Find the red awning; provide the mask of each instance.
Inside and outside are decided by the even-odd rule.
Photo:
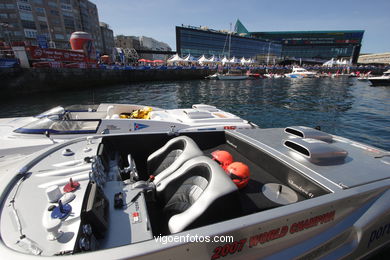
[[[153,62],[153,61],[145,59],[140,59],[137,61],[141,62],[145,62],[149,63]]]

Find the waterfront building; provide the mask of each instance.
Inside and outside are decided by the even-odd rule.
[[[158,41],[150,37],[142,36],[139,37],[135,36],[129,36],[119,35],[115,37],[115,46],[119,48],[132,50],[133,49],[139,53],[141,58],[153,60],[159,59],[164,60],[168,58],[167,54],[156,53],[159,52],[170,52],[171,50],[170,46],[163,42]]]
[[[115,48],[116,47],[124,49],[128,48],[131,49],[140,49],[140,42],[138,37],[136,36],[132,36],[118,35],[114,37],[115,44]]]
[[[96,5],[87,0],[3,0],[0,4],[0,24],[2,25],[0,29],[0,41],[12,42],[19,41],[27,42],[27,44],[36,45],[43,44],[47,41],[49,46],[64,49],[70,49],[69,39],[72,32],[79,31],[84,31],[89,33],[92,37],[94,41],[95,47],[98,51],[102,50],[103,46]]]
[[[274,63],[280,60],[282,53],[282,45],[280,42],[253,38],[254,37],[249,37],[225,30],[213,30],[206,27],[201,27],[185,26],[176,26],[176,41],[177,51],[179,55],[184,56],[190,54],[195,57],[199,57],[203,55],[209,56],[213,55],[220,58],[227,57],[233,57],[240,58],[242,57],[254,59],[262,63]]]
[[[367,54],[361,55],[359,56],[358,61],[359,64],[390,64],[390,53],[388,52],[386,53]]]
[[[114,39],[113,30],[110,29],[108,24],[101,22],[100,23],[100,27],[102,39],[102,53],[105,54],[109,55],[112,54],[113,50],[114,46],[115,48],[115,43]]]
[[[250,36],[262,39],[270,39],[279,41],[283,43],[282,55],[285,60],[293,60],[314,61],[322,62],[333,58],[342,59],[346,59],[352,63],[356,63],[360,52],[362,39],[364,32],[363,30],[354,30],[352,31],[296,31],[274,32],[250,32]]]
[[[171,51],[171,49],[169,45],[163,42],[158,41],[150,37],[143,36],[139,37],[139,38],[141,49],[145,50],[160,51]],[[144,58],[148,58],[154,60],[163,60],[168,58],[167,55],[163,54],[143,54]]]
[[[206,27],[180,26],[176,26],[176,38],[177,50],[180,55],[185,55],[190,54],[195,56],[208,55],[227,56],[229,37],[231,34],[230,56],[243,57],[256,57],[256,60],[261,63],[270,63],[274,61],[285,60],[289,60],[297,62],[313,62],[322,63],[333,58],[347,60],[355,64],[359,56],[364,30],[317,31],[287,31],[265,32],[249,32],[238,19],[234,28],[234,32],[230,34],[225,30],[213,30]]]
[[[329,31],[286,31],[264,32],[249,32],[238,19],[235,27],[238,34],[243,34],[260,39],[264,39],[278,41],[283,44],[282,53],[283,59],[288,60],[313,61],[323,62],[333,58],[342,59],[346,59],[352,63],[356,63],[359,56],[364,30],[351,30]]]

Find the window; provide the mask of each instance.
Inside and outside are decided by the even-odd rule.
[[[55,10],[50,10],[50,12],[52,15],[59,16],[59,11]]]
[[[42,5],[43,4],[43,0],[31,0],[33,3]]]
[[[29,0],[17,0],[20,2],[29,3]]]
[[[23,36],[23,33],[20,31],[14,31],[14,35],[17,36]]]
[[[72,11],[72,6],[70,5],[65,4],[61,4],[61,9],[67,11]]]
[[[6,8],[9,9],[16,9],[16,5],[14,4],[5,4]]]
[[[55,34],[55,38],[57,39],[64,40],[65,39],[64,35],[60,34]]]
[[[22,20],[22,25],[24,28],[31,29],[36,29],[36,27],[35,22]]]
[[[31,13],[32,9],[30,4],[18,3],[18,6],[19,10],[26,11],[30,11]]]
[[[40,7],[39,7],[35,8],[35,9],[38,14],[45,15],[45,9]]]
[[[21,20],[31,21],[35,21],[34,20],[32,13],[28,13],[20,12],[20,16]]]
[[[45,23],[40,23],[40,29],[43,30],[47,30],[48,29],[48,25]]]
[[[8,17],[9,16],[5,13],[0,13],[0,18],[7,19]]]
[[[14,19],[16,19],[18,17],[16,13],[10,13],[9,16],[9,18]]]
[[[63,16],[72,17],[73,17],[73,13],[69,12],[66,12],[64,11],[62,12]]]
[[[57,3],[50,1],[48,3],[49,6],[56,8],[58,7],[57,4]]]
[[[24,29],[25,37],[28,38],[36,38],[37,32],[37,30],[28,29]]]
[[[47,22],[47,18],[44,16],[37,16],[38,21],[45,22]]]
[[[65,27],[67,27],[70,28],[68,27],[74,28],[74,22],[73,18],[64,17],[64,23]]]

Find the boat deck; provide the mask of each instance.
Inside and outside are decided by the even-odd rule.
[[[223,144],[208,150],[204,150],[205,155],[210,156],[211,152],[218,150],[223,150],[227,151],[233,155],[234,161],[242,162],[248,166],[250,170],[250,180],[247,186],[239,191],[240,201],[242,209],[242,214],[245,215],[277,207],[281,205],[270,200],[262,193],[262,189],[265,184],[269,183],[273,183],[284,184],[279,180],[263,169],[254,163],[238,152],[230,146],[226,144]],[[304,200],[305,198],[297,192],[298,197],[298,201]]]

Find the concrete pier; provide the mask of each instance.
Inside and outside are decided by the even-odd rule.
[[[210,70],[198,69],[159,70],[112,70],[90,69],[62,69],[44,68],[24,69],[19,68],[15,69],[0,69],[0,82],[1,98],[5,98],[44,92],[52,92],[61,90],[65,90],[85,88],[88,89],[102,87],[107,87],[111,85],[124,84],[132,82],[185,80],[202,79],[214,71]]]

